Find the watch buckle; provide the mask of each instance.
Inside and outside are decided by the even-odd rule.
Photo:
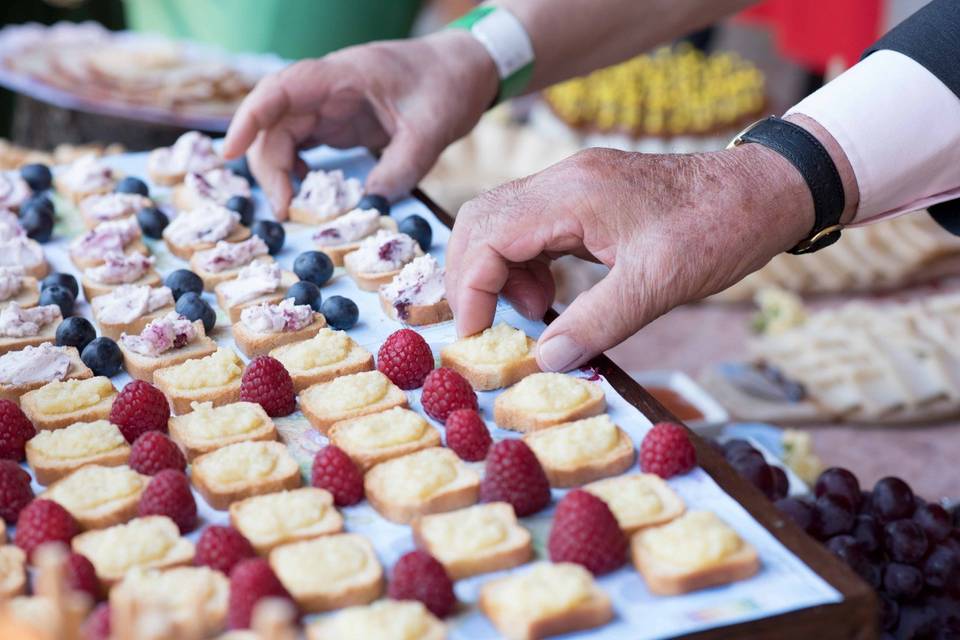
[[[802,254],[814,251],[829,245],[839,239],[843,226],[842,224],[836,224],[824,228],[807,238],[798,243],[794,248],[789,251],[793,254]],[[836,234],[836,238],[829,238],[832,234]]]
[[[743,136],[766,119],[768,118],[761,118],[749,124],[736,134],[726,147],[726,149],[731,149],[744,143]]]

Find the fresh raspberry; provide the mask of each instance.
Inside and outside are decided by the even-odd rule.
[[[197,508],[187,476],[181,471],[167,469],[159,472],[151,479],[140,498],[138,509],[138,516],[162,515],[170,517],[177,525],[182,533],[186,533],[194,529],[197,523]]]
[[[396,600],[418,600],[432,613],[439,618],[444,618],[452,611],[456,604],[452,581],[441,563],[424,550],[417,550],[404,554],[395,564],[388,588],[389,597]]]
[[[250,362],[242,375],[240,399],[244,401],[259,403],[270,417],[275,417],[287,416],[296,410],[296,396],[292,379],[282,363],[269,356],[259,356]]]
[[[35,499],[21,511],[17,520],[15,536],[15,544],[31,556],[36,548],[45,543],[59,541],[69,546],[71,539],[79,532],[79,528],[73,516],[61,505],[51,500],[45,499]]]
[[[157,431],[149,431],[139,436],[133,444],[129,458],[128,465],[134,470],[142,474],[153,476],[165,469],[171,469],[183,472],[186,468],[186,460],[180,448],[167,436]]]
[[[0,399],[0,459],[9,459],[18,462],[25,458],[25,443],[36,434],[36,430],[24,413],[13,401]]]
[[[109,417],[110,422],[117,425],[128,442],[133,444],[141,434],[150,431],[167,432],[170,409],[166,396],[160,390],[145,381],[133,380],[119,392],[114,400]]]
[[[73,590],[87,593],[91,598],[93,602],[99,601],[100,583],[94,567],[88,558],[76,552],[71,552],[67,557],[64,576],[66,584]]]
[[[105,602],[100,604],[92,611],[84,622],[81,628],[81,637],[85,640],[109,640],[111,634],[110,613],[109,603]]]
[[[640,446],[640,467],[644,472],[653,473],[664,479],[690,471],[696,465],[696,455],[694,447],[688,436],[686,429],[682,426],[674,423],[663,422],[655,425],[645,436]]]
[[[256,553],[251,544],[238,530],[228,526],[211,525],[203,531],[197,543],[194,560],[194,564],[198,566],[207,566],[228,575],[237,563],[245,559],[255,557]]]
[[[477,410],[478,406],[476,394],[466,379],[459,373],[449,368],[441,367],[429,372],[424,381],[421,402],[427,414],[440,422],[445,422],[450,413],[458,409],[470,409]]]
[[[518,439],[507,439],[494,444],[486,459],[485,475],[481,483],[480,492],[481,501],[486,502],[504,501],[512,505],[517,516],[522,517],[538,512],[549,504],[551,497],[549,482],[543,469],[533,452],[526,443]]]
[[[228,623],[229,629],[241,629],[249,627],[254,607],[261,598],[276,597],[287,599],[294,608],[295,606],[291,596],[272,570],[267,560],[263,558],[251,558],[240,561],[230,573]]]
[[[619,568],[625,561],[628,542],[607,504],[599,498],[581,489],[576,489],[567,494],[558,504],[548,541],[548,551],[552,562],[572,562],[582,565],[596,575],[604,574]]]
[[[16,521],[21,511],[34,498],[32,493],[30,475],[15,462],[11,460],[0,460],[0,519],[8,523],[12,523]]]
[[[343,450],[334,445],[329,445],[317,452],[313,463],[311,482],[312,486],[324,489],[332,493],[336,506],[346,506],[354,504],[360,501],[364,496],[363,473]]]
[[[397,386],[406,390],[415,389],[423,385],[425,377],[434,367],[434,358],[430,347],[420,334],[410,329],[401,329],[391,334],[381,346],[378,352],[377,361],[377,368]]]
[[[468,409],[458,409],[448,415],[445,426],[446,438],[446,444],[451,449],[462,459],[466,461],[479,461],[484,460],[492,444],[492,440],[485,423],[476,411]]]

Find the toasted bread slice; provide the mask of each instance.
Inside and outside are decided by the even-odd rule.
[[[40,326],[37,335],[16,337],[0,336],[0,355],[4,354],[11,351],[16,351],[28,346],[36,346],[45,343],[51,343],[55,342],[56,330],[62,320],[59,308],[57,307],[55,316],[51,321]],[[38,313],[46,313],[42,311]]]
[[[62,352],[70,359],[65,373],[60,379],[66,380],[71,379],[84,379],[93,377],[93,372],[81,361],[79,352],[73,347],[49,347]],[[0,383],[0,399],[5,399],[19,403],[21,396],[28,392],[48,384],[53,379],[39,379],[25,382],[14,382]],[[14,353],[22,354],[23,350],[16,352],[10,352],[2,357],[9,357]],[[19,376],[15,379],[23,380],[24,376]]]
[[[190,269],[199,276],[203,282],[205,291],[213,292],[218,284],[236,278],[240,271],[246,264],[216,272],[210,271],[202,267],[198,258],[200,252],[195,252],[190,259]],[[273,256],[268,255],[254,257],[250,262],[274,262]]]
[[[334,423],[393,408],[407,406],[407,395],[389,380],[384,374],[378,371],[369,371],[339,377],[331,381],[314,385],[301,392],[299,396],[301,410],[312,425],[325,434]]]
[[[180,364],[155,370],[153,383],[166,394],[177,414],[190,413],[194,402],[210,402],[215,406],[219,406],[240,400],[240,384],[244,367],[238,355],[231,349],[222,348],[209,355],[202,358],[188,360]]]
[[[605,397],[601,386],[590,381],[562,373],[532,373],[498,395],[494,403],[494,420],[501,428],[524,432],[535,431],[567,422],[602,414],[606,409]]]
[[[427,420],[415,412],[405,408],[395,407],[388,410],[334,423],[327,433],[330,442],[343,450],[361,470],[365,471],[383,461],[432,447],[438,447],[442,445],[440,434]]]
[[[442,366],[451,368],[462,374],[476,390],[490,390],[509,386],[519,381],[526,376],[540,371],[535,358],[535,342],[521,331],[503,323],[475,335],[464,338],[442,348],[440,353]]]
[[[214,340],[206,336],[202,320],[197,320],[192,323],[197,333],[196,338],[182,347],[170,349],[156,357],[150,356],[135,352],[128,348],[122,339],[118,344],[123,355],[124,367],[131,377],[153,383],[155,372],[162,369],[175,366],[192,359],[206,357],[216,352],[218,348]]]
[[[186,634],[192,632],[207,637],[222,630],[226,622],[229,594],[229,580],[222,572],[207,567],[179,567],[163,570],[133,568],[111,590],[109,596],[111,604],[117,610],[126,602],[149,603],[151,614],[162,614],[166,623],[171,625],[174,632],[184,634],[174,637],[193,637]]]
[[[300,467],[288,451],[285,445],[279,442],[247,441],[229,445],[196,458],[192,465],[192,478],[195,488],[214,509],[225,510],[231,503],[248,497],[297,488],[301,485]]]
[[[73,515],[83,530],[100,529],[125,522],[136,516],[140,497],[150,478],[134,471],[125,465],[107,466],[92,464],[80,468],[50,485],[41,497],[58,502]]]
[[[533,451],[543,468],[551,485],[555,487],[571,487],[622,473],[633,464],[635,456],[634,446],[629,436],[605,415],[601,415],[555,426],[551,428],[527,434],[523,438]]]
[[[180,535],[179,529],[173,520],[165,516],[147,516],[133,519],[126,523],[99,530],[87,531],[74,537],[71,544],[74,551],[87,557],[93,565],[99,578],[105,587],[109,587],[121,580],[131,569],[163,569],[192,564],[195,551],[194,544]]]
[[[80,256],[71,250],[70,255],[71,262],[81,271],[91,267],[95,267],[104,263],[102,256],[97,256],[93,257],[87,256]],[[123,249],[124,254],[137,253],[146,256],[150,256],[150,249],[143,243],[142,238],[138,237],[131,240]]]
[[[528,562],[533,556],[531,536],[528,530],[519,524],[512,506],[504,501],[477,505],[454,511],[415,518],[411,524],[413,536],[417,546],[424,549],[443,564],[451,579],[456,580],[479,574],[508,569]]]
[[[87,465],[118,466],[127,464],[130,452],[130,447],[117,426],[105,420],[98,420],[93,422],[78,422],[61,429],[41,431],[26,443],[26,457],[29,465],[33,471],[38,483],[48,485]]]
[[[269,562],[277,576],[303,610],[310,613],[322,612],[349,606],[366,604],[377,599],[383,591],[383,571],[372,546],[366,538],[358,534],[342,533],[280,546],[270,551]]]
[[[231,524],[249,540],[259,554],[265,554],[278,546],[340,532],[343,528],[343,518],[334,506],[333,496],[326,490],[313,487],[305,487],[297,489],[252,497],[231,504],[229,510]]]
[[[239,322],[242,311],[248,307],[263,303],[277,304],[285,297],[287,289],[300,280],[293,272],[284,270],[281,274],[281,281],[279,286],[273,293],[262,295],[247,301],[235,304],[229,304],[218,284],[214,289],[218,304],[222,309],[228,313],[231,323]]]
[[[168,423],[170,436],[180,447],[191,461],[197,457],[228,445],[245,441],[276,441],[277,433],[275,425],[260,404],[249,402],[235,402],[215,407],[209,402],[194,404],[191,413],[171,417]]]
[[[398,600],[382,599],[365,606],[359,606],[346,608],[332,615],[321,618],[309,624],[306,629],[306,640],[342,640],[349,637],[370,639],[397,638],[415,638],[419,640],[445,640],[447,633],[447,626],[432,614],[422,603],[416,600]]]
[[[368,471],[364,478],[365,494],[370,503],[385,519],[402,524],[410,523],[415,517],[459,509],[476,503],[479,497],[480,478],[476,472],[465,464],[450,449],[434,447],[382,462]]]
[[[122,334],[139,334],[152,321],[165,316],[176,309],[174,305],[167,305],[145,314],[128,323],[108,323],[96,318],[96,314],[93,315],[97,321],[101,334],[117,341]]]
[[[297,331],[284,331],[273,333],[259,333],[251,331],[242,320],[233,325],[233,334],[236,343],[241,352],[251,358],[266,354],[272,350],[281,346],[310,339],[321,329],[326,326],[326,321],[323,315],[315,312],[313,322]]]
[[[164,242],[172,254],[184,260],[189,260],[195,252],[201,251],[213,248],[217,242],[202,242],[190,245],[181,245],[171,241],[164,235]],[[221,239],[230,242],[238,242],[247,239],[251,233],[249,228],[238,224],[226,237]],[[184,213],[183,215],[190,215],[190,213]]]
[[[81,278],[81,286],[83,290],[85,298],[89,300],[109,293],[122,284],[141,285],[147,285],[152,287],[159,286],[162,282],[160,275],[155,269],[151,268],[139,278],[132,282],[127,283],[111,284],[94,281],[84,273]]]
[[[354,242],[350,242],[338,245],[316,245],[317,250],[323,252],[330,258],[334,266],[344,266],[344,256],[358,249],[360,245],[360,240]],[[396,220],[389,216],[380,216],[378,220],[379,225],[379,229],[396,233],[398,229]]]
[[[21,398],[21,408],[37,429],[59,429],[78,422],[91,422],[108,418],[117,391],[108,377],[97,376],[92,378],[57,381],[50,382],[38,389],[25,393]]]
[[[291,375],[295,389],[298,393],[312,385],[330,381],[338,377],[374,370],[374,359],[372,354],[361,347],[344,332],[325,327],[319,330],[315,336],[308,340],[275,348],[269,351],[269,355],[280,361]]]
[[[15,295],[5,300],[0,301],[0,311],[12,302],[17,302],[21,308],[31,308],[37,306],[39,302],[40,292],[38,282],[36,277],[28,276],[23,276],[21,279],[20,289]]]
[[[343,259],[343,265],[347,273],[361,290],[372,292],[377,292],[381,286],[388,284],[399,274],[402,268],[383,272],[379,272],[373,273],[360,271],[355,264],[355,260],[350,257],[356,253],[352,252],[346,254]],[[418,257],[424,254],[417,244],[415,250],[414,257]]]
[[[585,485],[583,489],[605,501],[625,534],[629,536],[646,527],[663,524],[683,514],[685,510],[685,503],[669,486],[666,482],[657,475],[640,473],[613,477],[595,481]]]
[[[426,305],[407,305],[401,312],[380,292],[379,297],[381,307],[386,315],[391,319],[412,326],[418,326],[434,324],[451,320],[454,316],[448,302],[445,298],[434,304]]]
[[[13,545],[0,546],[0,601],[24,594],[26,590],[26,555],[22,549]]]
[[[30,266],[24,266],[25,276],[30,277],[38,281],[46,277],[50,272],[49,263],[45,258],[38,263]]]
[[[631,553],[634,564],[643,577],[650,592],[660,595],[676,595],[745,579],[755,574],[759,569],[760,563],[755,548],[746,542],[728,525],[710,511],[689,511],[668,523],[640,530],[631,537]]]
[[[88,197],[96,195],[103,195],[112,192],[115,186],[115,180],[114,184],[104,185],[90,190],[80,191],[71,189],[62,178],[62,176],[56,175],[53,178],[54,187],[58,195],[63,197],[75,205],[79,205],[81,201]]]

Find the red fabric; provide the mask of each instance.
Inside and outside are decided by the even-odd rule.
[[[883,22],[883,0],[766,0],[760,4],[745,11],[740,16],[743,21],[764,24],[771,28],[779,53],[816,73],[822,73],[830,62],[838,58],[847,66],[852,66],[859,58],[864,50],[880,36]]]

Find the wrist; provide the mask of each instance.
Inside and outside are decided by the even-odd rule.
[[[426,37],[425,41],[431,48],[442,67],[442,72],[456,88],[455,100],[465,100],[481,113],[493,103],[499,90],[499,78],[496,66],[492,58],[483,45],[466,30],[442,30]]]

